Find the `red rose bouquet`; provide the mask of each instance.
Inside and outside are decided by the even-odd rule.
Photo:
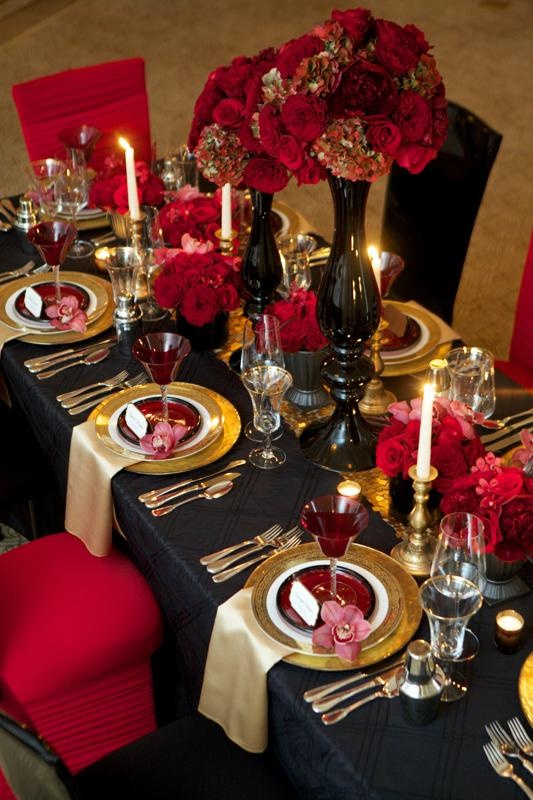
[[[533,478],[528,476],[524,470],[514,466],[505,466],[491,452],[484,457],[478,458],[468,473],[452,481],[443,495],[440,507],[444,515],[453,511],[465,511],[476,515],[484,522],[487,539],[487,552],[493,553],[503,561],[516,561],[533,555]]]
[[[165,205],[158,214],[159,226],[162,232],[165,243],[173,247],[179,247],[184,234],[188,234],[194,239],[200,241],[209,241],[218,244],[218,240],[215,234],[220,227],[221,219],[221,191],[217,190],[213,196],[207,196],[194,187],[186,186],[175,193],[175,199]],[[233,219],[233,227],[238,229],[238,219]]]
[[[418,173],[434,158],[447,137],[447,117],[444,87],[424,34],[413,25],[399,26],[393,22],[373,17],[368,9],[360,8],[332,12],[331,18],[304,35],[281,46],[278,51],[269,50],[252,59],[240,58],[211,74],[197,102],[189,140],[205,176],[218,183],[242,183],[268,193],[283,189],[293,174],[299,183],[314,183],[326,176],[325,169],[342,178],[372,181],[389,172],[394,161],[411,172]]]
[[[127,179],[123,160],[113,156],[106,158],[104,170],[98,174],[92,183],[89,195],[89,206],[109,210],[117,210],[124,215],[128,210]],[[151,172],[148,166],[145,162],[140,161],[135,164],[139,204],[160,207],[164,201],[164,185],[161,178]]]
[[[438,492],[443,493],[447,491],[456,479],[467,474],[478,458],[485,454],[485,448],[474,430],[473,425],[477,420],[476,415],[464,404],[438,397],[434,402],[433,411],[431,464],[438,470],[438,476],[433,485]],[[379,434],[376,452],[376,462],[379,469],[390,478],[401,477],[408,479],[408,469],[416,463],[417,457],[422,398],[415,398],[408,403],[404,401],[391,404],[388,409],[394,419]]]
[[[215,250],[211,242],[199,243],[186,234],[182,240],[183,249],[173,252],[167,256],[162,269],[154,283],[154,291],[157,302],[163,307],[176,310],[189,324],[199,327],[212,322],[218,313],[232,310],[238,307],[240,300],[239,290],[240,284],[240,258],[225,257]]]
[[[286,352],[309,351],[320,350],[327,346],[328,341],[320,331],[316,315],[316,294],[312,291],[296,290],[286,299],[277,301],[266,308],[265,313],[273,315],[280,320],[280,333],[282,349]]]

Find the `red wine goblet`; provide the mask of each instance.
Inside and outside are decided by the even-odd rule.
[[[58,138],[66,148],[69,159],[72,164],[76,166],[85,166],[89,163],[94,147],[102,134],[97,128],[86,124],[83,124],[63,129],[56,134]]]
[[[153,382],[159,384],[162,398],[162,409],[160,421],[168,422],[168,384],[175,379],[180,365],[191,349],[190,341],[177,334],[169,332],[156,332],[141,336],[135,340],[132,349],[133,356],[141,363]]]
[[[313,592],[319,601],[334,600],[342,605],[356,604],[357,598],[349,588],[344,586],[337,591],[337,560],[345,555],[349,546],[354,540],[368,525],[369,513],[365,506],[355,500],[339,495],[326,495],[312,500],[304,506],[301,515],[301,525],[312,534],[324,555],[330,559],[330,585],[316,585]]]
[[[65,221],[54,220],[41,222],[29,229],[27,235],[30,241],[36,248],[47,265],[51,267],[53,271],[55,287],[55,295],[54,299],[56,303],[61,303],[61,292],[59,280],[59,270],[65,259],[68,251],[77,236],[77,230],[75,226]]]

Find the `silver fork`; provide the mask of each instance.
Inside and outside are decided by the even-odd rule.
[[[90,399],[90,396],[84,397],[82,396],[99,387],[113,388],[116,383],[119,383],[128,377],[128,373],[126,370],[122,370],[116,375],[108,379],[101,381],[60,394],[56,396],[56,400],[62,404],[76,398],[80,398],[71,405],[75,405],[81,401]],[[65,408],[73,407],[68,405],[64,405]]]
[[[523,753],[529,756],[533,756],[533,742],[529,736],[518,717],[515,717],[508,721],[508,725],[511,731],[513,737],[518,746],[520,747]]]
[[[287,533],[282,533],[281,525],[278,534],[268,540],[251,547],[247,548],[243,551],[236,552],[226,558],[222,558],[208,565],[206,570],[212,574],[217,574],[223,571],[232,565],[253,554],[262,550],[267,547],[271,547],[275,548],[283,545],[288,537],[298,531],[297,527],[290,529]]]
[[[518,747],[498,721],[495,721],[484,726],[493,744],[500,750],[502,754],[518,759],[531,774],[533,774],[533,766],[521,753]]]
[[[213,581],[217,583],[229,580],[240,572],[248,568],[252,565],[300,544],[302,531],[297,531],[286,540],[284,544],[273,550],[248,560],[241,564],[212,576]]]
[[[522,790],[529,800],[533,800],[533,792],[519,776],[515,774],[513,767],[492,743],[486,743],[483,747],[486,757],[493,768],[499,776],[512,779]]]
[[[276,524],[264,532],[248,540],[244,540],[236,545],[229,546],[221,550],[212,553],[205,556],[200,559],[200,563],[205,566],[217,561],[242,548],[255,545],[263,546],[273,540],[276,536],[282,532],[282,525]],[[244,552],[250,552],[248,550]]]
[[[20,267],[0,275],[0,282],[9,281],[15,279],[15,278],[23,276],[29,273],[36,264],[30,260]]]
[[[141,373],[132,378],[115,385],[111,391],[114,391],[120,388],[132,388],[147,382],[147,377],[145,373]],[[73,407],[68,410],[69,415],[76,415],[90,409],[101,402],[105,398],[101,396],[81,405]]]

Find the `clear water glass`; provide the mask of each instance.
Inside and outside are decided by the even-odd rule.
[[[281,347],[280,326],[279,320],[271,315],[264,314],[251,317],[246,320],[243,331],[240,366],[241,376],[250,368],[254,366],[277,366],[285,369],[285,358]],[[249,421],[244,428],[245,435],[250,441],[263,442],[264,437],[261,431],[254,426],[253,421]],[[273,439],[281,438],[282,432],[280,425],[272,434]]]
[[[311,275],[309,261],[310,254],[316,247],[316,240],[311,236],[299,233],[300,234],[288,234],[277,238],[277,245],[280,253],[282,265],[282,282],[277,291],[284,297],[289,297],[294,291],[310,289],[311,283]]]
[[[253,408],[253,423],[255,428],[262,433],[264,438],[263,445],[251,451],[249,455],[249,461],[255,466],[262,469],[272,469],[280,466],[286,461],[286,455],[279,447],[272,448],[272,437],[275,431],[279,429],[281,420],[280,414],[281,404],[284,394],[292,383],[292,376],[283,368],[277,366],[260,364],[247,368],[241,375],[243,382],[251,397]]]
[[[480,413],[487,419],[494,413],[496,400],[493,356],[489,351],[476,347],[462,347],[452,350],[446,357],[450,379],[449,399],[464,403],[474,411]]]

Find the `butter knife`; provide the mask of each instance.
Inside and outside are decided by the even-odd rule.
[[[405,652],[393,660],[386,659],[387,663],[383,663],[375,669],[370,671],[359,670],[353,673],[348,677],[308,690],[303,694],[303,698],[306,702],[311,703],[325,697],[333,692],[336,692],[351,683],[366,679],[372,678],[395,666],[401,666],[405,661]]]
[[[160,507],[171,501],[191,492],[205,489],[224,481],[232,481],[240,477],[241,473],[237,472],[229,472],[207,480],[199,481],[171,494],[165,494],[162,498],[145,502],[146,507],[150,509],[155,509]]]
[[[336,705],[345,701],[368,689],[380,686],[384,686],[389,678],[397,673],[399,665],[397,662],[394,666],[359,685],[356,687],[335,693],[325,698],[313,702],[312,707],[315,712],[320,713],[328,711]]]
[[[138,500],[144,503],[149,500],[154,500],[176,490],[194,483],[199,479],[197,478],[189,478],[165,487],[162,489],[151,490],[138,496]],[[235,460],[213,472],[201,477],[200,480],[205,480],[220,474],[227,470],[234,469],[247,463],[246,459],[238,459],[240,460]]]
[[[389,678],[381,688],[362,699],[341,709],[322,714],[322,722],[326,725],[332,725],[344,719],[353,711],[374,700],[380,698],[385,698],[390,699],[397,696],[399,692],[401,671],[399,669]]]
[[[28,368],[30,372],[35,373],[53,366],[63,361],[73,359],[77,357],[90,354],[94,350],[102,349],[104,347],[112,345],[116,343],[116,337],[113,337],[85,346],[81,349],[71,348],[66,349],[52,355],[29,359],[23,363]]]

